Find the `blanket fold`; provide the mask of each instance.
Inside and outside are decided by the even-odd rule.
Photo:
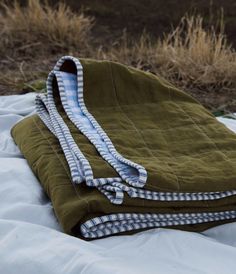
[[[123,233],[131,233],[154,227],[176,227],[182,229],[199,231],[215,225],[234,220],[236,215],[236,135],[219,122],[202,106],[190,96],[172,86],[161,78],[117,63],[84,59],[79,60],[69,55],[60,59],[48,77],[47,84],[47,94],[39,94],[36,99],[37,114],[22,120],[12,130],[12,136],[37,176],[52,202],[59,221],[66,232],[83,238],[90,239]]]

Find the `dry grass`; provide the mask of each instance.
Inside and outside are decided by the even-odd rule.
[[[234,50],[228,43],[222,26],[218,34],[213,26],[207,31],[203,26],[203,20],[201,16],[187,16],[182,19],[180,24],[172,33],[165,35],[163,39],[153,42],[148,35],[144,33],[138,42],[133,42],[128,40],[125,34],[120,43],[114,47],[105,51],[100,49],[98,53],[98,58],[110,59],[114,60],[141,68],[162,76],[181,88],[188,89],[209,91],[230,90],[234,91],[236,88],[236,54]]]
[[[1,53],[5,52],[7,48],[11,50],[11,55],[17,56],[25,54],[29,54],[35,56],[41,53],[46,54],[51,54],[60,51],[69,51],[76,48],[81,51],[89,46],[90,30],[93,24],[93,19],[83,15],[83,13],[78,14],[74,13],[64,4],[59,2],[58,6],[55,8],[50,7],[46,1],[44,5],[42,5],[39,0],[28,0],[28,5],[24,8],[22,8],[17,1],[14,1],[12,7],[6,4],[2,4],[2,11],[0,14],[0,27],[1,31],[0,50]]]
[[[56,9],[49,6],[46,1],[43,6],[39,0],[28,0],[28,4],[24,9],[15,1],[12,6],[3,5],[3,9],[0,15],[1,38],[0,43],[0,56],[4,56],[0,59],[0,90],[7,88],[14,90],[21,90],[26,87],[30,88],[32,80],[44,77],[56,60],[61,55],[72,54],[76,56],[113,60],[155,73],[165,78],[175,85],[190,92],[209,108],[230,103],[236,90],[236,54],[234,50],[229,44],[225,36],[222,21],[217,31],[213,26],[204,28],[202,16],[185,16],[177,27],[171,33],[164,35],[164,38],[154,41],[145,32],[138,41],[130,41],[125,32],[122,38],[111,45],[97,47],[98,43],[103,43],[101,37],[92,37],[90,30],[94,24],[92,18],[73,12],[66,5],[59,3]]]
[[[1,61],[0,62],[0,94],[19,93],[24,92],[27,90],[41,90],[45,85],[45,80],[47,76],[49,68],[50,68],[51,64],[56,61],[49,58],[50,59],[34,60],[27,59],[24,61],[20,60],[16,60],[9,57],[5,57],[7,58]]]

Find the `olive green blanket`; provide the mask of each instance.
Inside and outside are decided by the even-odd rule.
[[[158,77],[117,63],[74,58],[67,56],[61,58],[49,75],[47,83],[47,94],[38,96],[36,100],[37,114],[23,120],[12,128],[12,136],[19,147],[50,198],[59,221],[66,233],[89,239],[103,237],[116,234],[131,233],[155,227],[169,227],[195,231],[201,231],[210,227],[236,219],[236,135],[219,122],[201,105],[191,97]]]

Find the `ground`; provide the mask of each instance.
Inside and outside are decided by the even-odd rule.
[[[148,33],[152,40],[162,37],[172,29],[178,25],[184,14],[201,14],[204,20],[204,25],[209,29],[211,25],[215,25],[217,30],[220,26],[220,19],[224,13],[225,30],[228,40],[234,47],[236,44],[236,20],[234,19],[236,14],[236,3],[232,0],[225,1],[221,0],[210,1],[198,0],[185,1],[163,0],[122,0],[118,1],[112,0],[81,0],[79,1],[67,0],[66,3],[75,12],[83,10],[86,15],[92,17],[94,22],[91,32],[90,42],[93,48],[110,48],[115,47],[125,30],[129,39],[134,41],[139,39],[144,29]],[[37,84],[40,88],[49,70],[50,70],[58,57],[70,53],[66,50],[61,49],[43,57],[39,54],[37,59],[37,53],[33,56],[27,55],[27,51],[22,51],[22,55],[14,56],[6,50],[6,53],[2,53],[0,57],[0,70],[4,72],[4,77],[0,77],[0,94],[23,93],[33,89],[38,90]],[[187,87],[185,90],[191,94],[212,111],[224,110],[231,111],[236,111],[236,106],[234,100],[236,92],[234,87],[226,88],[216,84],[216,88],[210,90],[201,86]],[[52,6],[61,1],[55,1],[52,0],[48,1]],[[20,1],[23,6],[28,1]],[[9,0],[5,3],[13,3]],[[91,55],[88,57],[98,57]]]

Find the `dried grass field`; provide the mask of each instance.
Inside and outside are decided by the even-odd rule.
[[[156,36],[144,29],[134,35],[130,35],[129,31],[124,29],[111,35],[102,35],[101,26],[95,16],[90,14],[83,8],[75,10],[60,1],[56,6],[37,0],[29,0],[22,6],[17,0],[10,4],[6,2],[0,7],[0,29],[1,33],[0,46],[0,94],[19,93],[30,91],[37,91],[43,89],[46,76],[58,57],[69,54],[81,57],[86,57],[98,59],[107,59],[116,61],[149,71],[166,79],[176,86],[188,92],[203,103],[206,107],[215,112],[220,111],[225,112],[236,111],[235,95],[236,91],[236,52],[225,34],[223,10],[219,12],[215,24],[205,24],[205,17],[196,13],[184,14],[177,24],[166,32]]]

